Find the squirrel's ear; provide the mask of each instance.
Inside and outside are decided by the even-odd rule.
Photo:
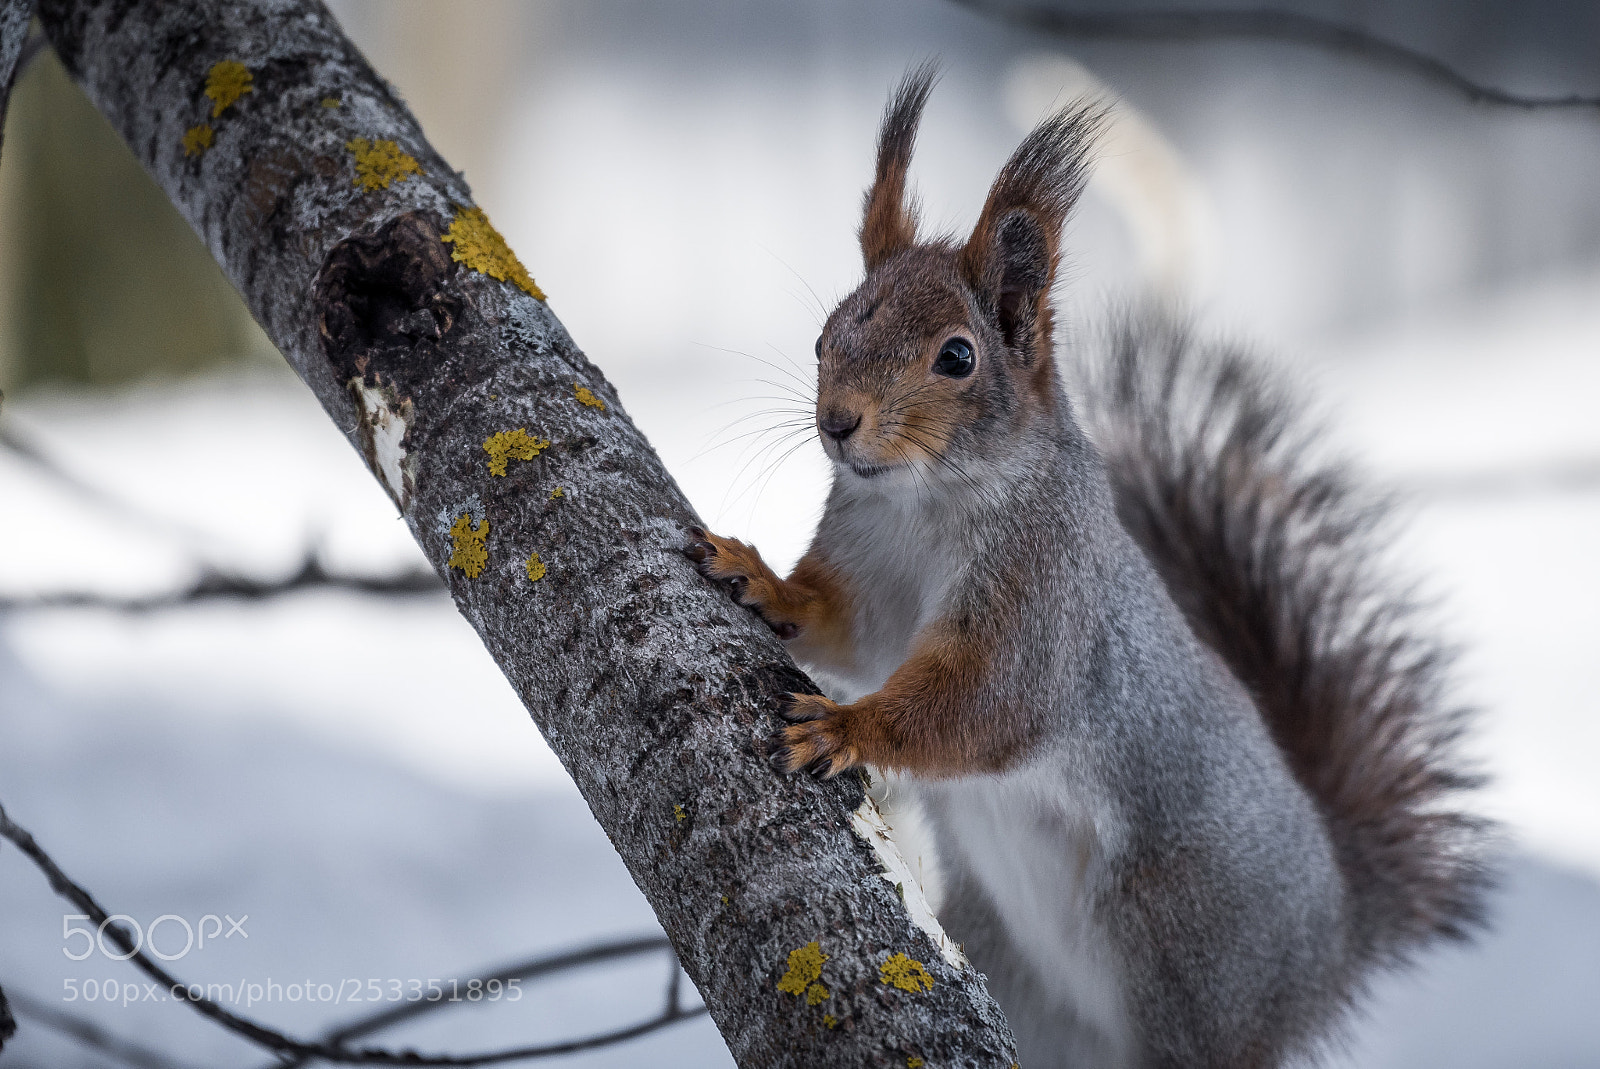
[[[912,246],[916,239],[916,206],[906,204],[906,178],[919,121],[937,74],[936,64],[929,60],[908,73],[893,96],[883,118],[880,130],[875,178],[866,195],[860,240],[867,271],[871,271],[890,257]]]
[[[1038,352],[1048,350],[1051,321],[1049,298],[1058,261],[1062,225],[1078,199],[1087,177],[1088,152],[1107,115],[1104,106],[1092,102],[1075,104],[1043,122],[1021,144],[995,180],[977,224],[959,257],[962,271],[984,309],[996,321],[1007,344],[1029,365]]]

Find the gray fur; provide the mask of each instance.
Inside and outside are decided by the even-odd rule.
[[[1101,112],[1080,105],[1044,122],[1006,165],[967,244],[867,245],[868,279],[830,315],[819,344],[819,409],[859,417],[859,430],[825,443],[836,477],[808,559],[836,574],[848,597],[850,650],[815,668],[841,702],[883,690],[915,649],[959,649],[960,674],[897,676],[910,713],[892,728],[909,743],[882,752],[905,771],[935,840],[945,894],[939,918],[989,978],[1029,1067],[1267,1067],[1316,1056],[1377,968],[1400,964],[1433,939],[1466,935],[1481,917],[1490,828],[1455,808],[1457,794],[1475,784],[1452,753],[1463,715],[1446,700],[1445,657],[1404,593],[1378,565],[1383,504],[1366,500],[1344,468],[1306,459],[1315,435],[1290,392],[1234,350],[1194,344],[1182,320],[1157,310],[1119,317],[1098,350],[1068,354],[1069,392],[1054,360],[1050,295],[1060,224],[1082,185],[1084,155]],[[884,144],[909,146],[929,72],[913,72],[884,125]],[[969,340],[977,359],[960,376],[941,379],[932,357],[951,336]],[[886,219],[903,194],[902,169],[868,199]]]

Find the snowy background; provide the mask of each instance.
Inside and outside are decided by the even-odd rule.
[[[1491,935],[1383,984],[1343,1063],[1355,1067],[1600,1066],[1600,483],[1600,198],[1600,121],[1479,111],[1403,76],[1290,48],[1243,45],[1057,47],[943,4],[808,2],[763,8],[711,1],[448,5],[347,0],[335,9],[456,163],[710,524],[787,563],[800,553],[826,484],[819,451],[736,436],[778,422],[803,385],[820,314],[859,277],[852,232],[885,89],[910,62],[937,51],[946,63],[913,170],[935,226],[969,226],[995,167],[1050,102],[1090,89],[1122,99],[1126,120],[1072,230],[1068,339],[1109,298],[1147,287],[1186,297],[1206,324],[1288,365],[1328,418],[1331,438],[1409,504],[1400,554],[1438,600],[1440,625],[1464,646],[1460,696],[1484,710],[1472,749],[1495,779],[1484,801],[1515,837]],[[200,983],[463,977],[541,952],[656,930],[647,905],[474,635],[442,594],[383,599],[326,592],[136,614],[77,609],[0,616],[0,802],[114,913],[248,916],[247,931],[172,964]],[[114,388],[37,383],[6,399],[5,426],[102,493],[97,500],[0,451],[0,595],[85,591],[134,596],[181,588],[205,565],[267,578],[294,571],[309,546],[338,573],[389,575],[421,562],[386,498],[307,393],[284,369],[258,359]],[[519,1004],[461,1006],[381,1036],[384,1043],[461,1051],[575,1036],[654,1014],[668,966],[656,955],[530,987]],[[0,848],[0,987],[58,1006],[68,981],[136,979],[128,965],[63,956],[62,905],[14,849]],[[1539,7],[1509,30],[1482,4],[1463,31],[1407,5],[1387,29],[1524,89],[1595,90],[1560,49],[1576,32]],[[66,1008],[188,1065],[260,1065],[260,1054],[174,1005],[100,1003]],[[713,1027],[704,1018],[560,1065],[729,1065]],[[28,1022],[0,1067],[115,1065]],[[310,1035],[369,1007],[282,1001],[249,1009],[268,1023]]]

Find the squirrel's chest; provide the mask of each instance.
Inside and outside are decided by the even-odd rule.
[[[851,631],[852,665],[841,681],[861,695],[878,689],[906,659],[917,631],[938,616],[968,557],[962,537],[936,516],[916,511],[884,508],[880,510],[863,510],[841,526],[829,550],[830,562],[841,571],[852,593]]]

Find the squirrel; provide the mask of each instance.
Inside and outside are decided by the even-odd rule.
[[[828,317],[818,340],[817,430],[835,473],[811,547],[783,579],[749,545],[692,528],[687,554],[766,622],[833,695],[792,694],[773,745],[778,766],[830,776],[865,766],[903,776],[932,831],[945,887],[938,919],[987,978],[1028,1067],[1267,1067],[1313,1059],[1328,1049],[1376,970],[1402,965],[1435,939],[1468,937],[1483,918],[1494,828],[1457,804],[1478,781],[1453,754],[1464,716],[1444,693],[1448,655],[1379,568],[1384,504],[1368,502],[1344,466],[1311,459],[1314,434],[1293,394],[1236,349],[1199,343],[1174,314],[1124,313],[1098,353],[1055,354],[1053,294],[1063,224],[1082,191],[1103,106],[1079,102],[1042,121],[1001,168],[969,238],[922,240],[905,185],[917,127],[936,74],[928,64],[907,74],[884,114],[860,235],[866,278]]]

